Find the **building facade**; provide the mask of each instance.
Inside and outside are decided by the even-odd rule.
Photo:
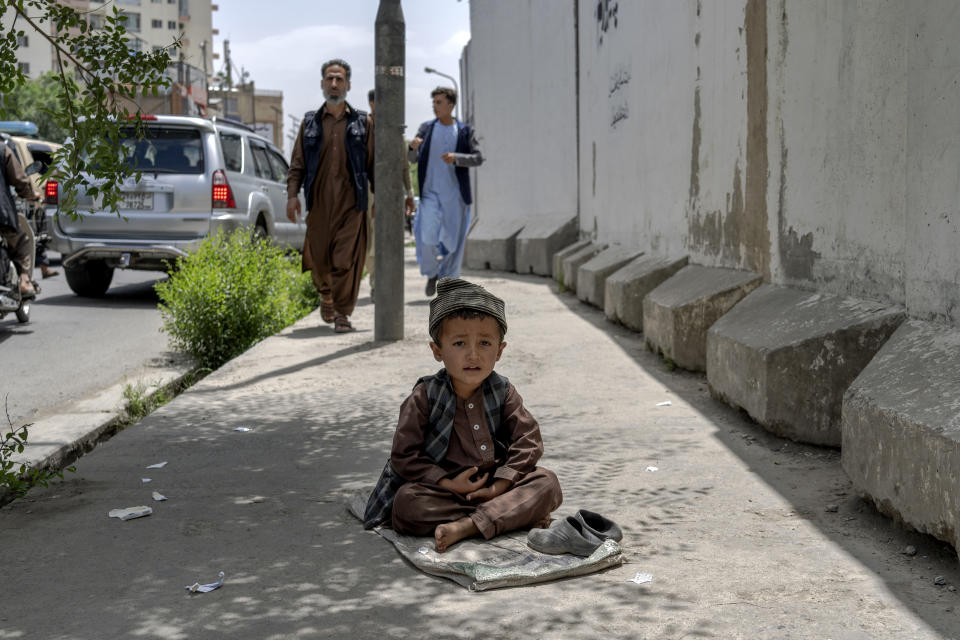
[[[115,9],[127,18],[125,26],[129,34],[130,49],[134,51],[154,52],[171,45],[180,37],[181,49],[173,54],[173,61],[168,73],[173,85],[161,101],[151,100],[152,111],[163,113],[180,113],[205,116],[207,108],[207,78],[212,72],[213,41],[212,12],[219,8],[208,0],[109,0],[105,2],[86,0],[60,0],[61,4],[68,5],[86,14],[92,29],[101,28]],[[48,40],[27,25],[23,25],[17,55],[22,71],[29,77],[34,78],[56,69],[56,56],[53,47]],[[6,10],[3,15],[3,28],[8,28],[14,19],[13,10]],[[146,110],[147,104],[140,104]]]

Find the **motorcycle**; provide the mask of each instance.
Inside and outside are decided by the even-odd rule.
[[[25,296],[20,291],[20,278],[19,273],[10,255],[5,239],[0,235],[0,320],[10,313],[15,313],[17,319],[21,324],[30,321],[31,302],[41,292],[38,284],[33,282],[35,293]],[[18,219],[20,228],[25,229],[30,240],[31,256],[35,255],[36,241],[34,226],[39,220],[36,213],[36,207],[29,222],[23,208],[28,204],[18,200]],[[26,168],[25,174],[30,175],[39,171],[39,162],[34,162]]]
[[[6,243],[0,236],[0,320],[9,313],[15,313],[18,321],[22,323],[29,322],[30,316],[31,304],[35,294],[25,298],[20,292],[20,280],[18,271],[7,250]],[[39,293],[39,287],[35,286],[36,292]]]

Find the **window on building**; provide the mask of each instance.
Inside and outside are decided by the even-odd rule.
[[[21,62],[17,64],[19,69],[24,75],[29,75],[30,73],[30,67],[29,63],[25,62]]]
[[[29,39],[27,35],[19,35],[17,38],[17,46],[21,48],[29,46]]]
[[[140,32],[141,28],[140,14],[131,12],[121,11],[120,14],[128,19],[124,23],[125,29],[129,32]]]
[[[152,47],[152,51],[154,54],[162,52],[164,49],[164,47],[155,45]]]
[[[159,19],[152,19],[151,22],[151,27],[154,28],[162,28],[163,26],[163,21]]]
[[[141,52],[143,49],[143,41],[139,38],[133,37],[127,40],[127,47],[129,51],[134,52]]]
[[[172,30],[176,30],[177,28],[177,22],[172,20],[167,22],[167,25],[168,29]]]
[[[103,25],[103,14],[95,13],[90,13],[89,16],[89,25],[91,29],[102,29]]]

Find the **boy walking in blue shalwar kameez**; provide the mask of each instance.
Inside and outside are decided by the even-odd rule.
[[[452,117],[457,98],[455,89],[438,87],[431,94],[436,119],[422,124],[409,147],[408,160],[418,162],[418,178],[420,193],[420,204],[414,220],[417,259],[423,275],[427,276],[426,295],[433,296],[438,278],[459,277],[466,237],[469,228],[471,197],[468,168],[481,165],[483,160],[473,128]]]

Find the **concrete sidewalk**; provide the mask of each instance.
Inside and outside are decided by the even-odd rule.
[[[926,536],[904,532],[853,495],[835,450],[803,446],[774,437],[710,398],[703,376],[670,371],[644,347],[643,336],[614,325],[545,278],[485,273],[464,274],[506,299],[510,330],[499,372],[510,377],[541,424],[546,451],[542,464],[558,473],[566,497],[561,513],[585,507],[609,516],[624,527],[627,564],[605,573],[531,587],[472,594],[448,581],[420,574],[346,512],[343,498],[352,490],[373,484],[386,457],[400,403],[418,377],[437,370],[427,345],[425,283],[407,250],[406,341],[373,343],[373,308],[365,297],[353,318],[359,332],[338,336],[314,314],[232,361],[162,408],[84,456],[63,484],[34,492],[0,511],[5,580],[0,638],[449,638],[960,638],[957,559],[953,549]],[[153,506],[153,516],[124,522],[106,517],[111,508]],[[209,594],[189,595],[183,586],[214,581],[219,571],[226,572],[225,586]],[[627,580],[640,571],[653,574],[653,581],[639,586]],[[908,544],[918,548],[914,557],[901,553]],[[170,499],[153,503],[154,489]],[[164,469],[144,468],[166,460]]]

